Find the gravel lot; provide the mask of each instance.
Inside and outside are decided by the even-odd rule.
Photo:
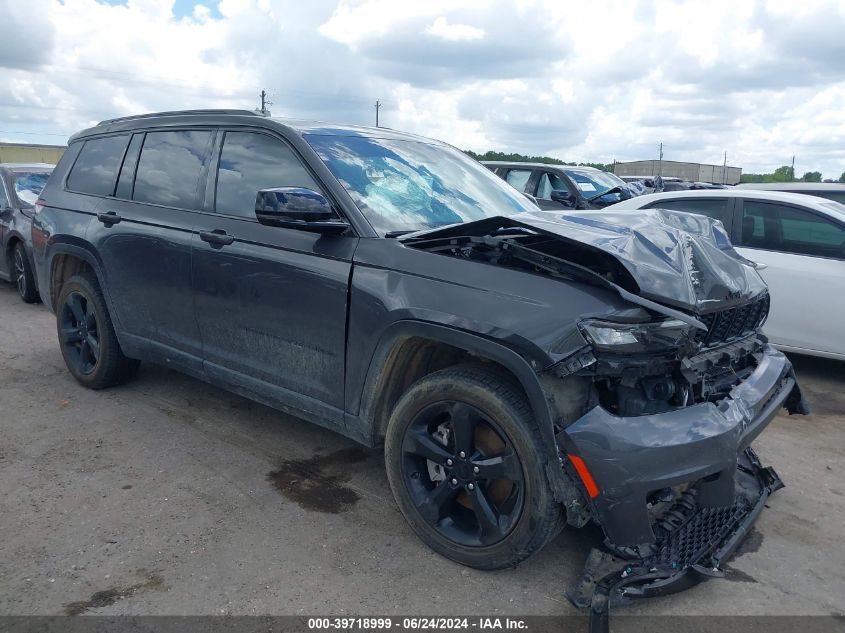
[[[0,614],[363,614],[575,614],[562,592],[577,579],[596,531],[566,531],[539,555],[513,570],[485,573],[460,567],[429,551],[410,531],[395,506],[384,475],[381,451],[368,451],[339,436],[166,369],[146,363],[130,385],[103,392],[85,391],[66,371],[57,346],[53,316],[42,305],[24,305],[5,283],[0,293]],[[845,550],[842,546],[845,494],[845,363],[795,357],[798,375],[814,409],[812,417],[778,417],[755,445],[764,462],[775,466],[788,487],[774,495],[753,533],[729,567],[728,580],[712,581],[679,595],[642,602],[625,609],[626,613],[819,614],[842,613],[845,593]]]

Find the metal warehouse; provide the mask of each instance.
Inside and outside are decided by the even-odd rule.
[[[66,149],[66,146],[58,145],[24,144],[18,143],[0,142],[0,163],[39,163],[56,164]]]
[[[617,162],[614,166],[614,173],[619,176],[653,176],[674,177],[693,182],[703,182],[729,184],[739,184],[742,171],[740,167],[662,160],[643,160],[628,162]]]

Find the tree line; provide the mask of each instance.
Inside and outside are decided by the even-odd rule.
[[[493,151],[487,151],[481,154],[468,150],[464,150],[466,154],[474,158],[479,161],[531,162],[538,163],[577,166],[588,166],[609,172],[613,171],[613,163],[573,162],[567,162],[557,158],[546,156],[534,156],[524,155],[517,153],[508,153]]]
[[[741,182],[755,183],[774,182],[793,182],[797,181],[806,182],[822,182],[822,174],[818,171],[811,171],[807,172],[800,178],[796,178],[794,170],[791,166],[782,166],[770,173],[759,174],[749,173],[745,173],[741,175]],[[836,182],[845,183],[845,172],[843,172]],[[835,182],[829,179],[824,182]]]

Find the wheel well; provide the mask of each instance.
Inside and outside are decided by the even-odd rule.
[[[374,436],[376,443],[380,443],[384,438],[391,412],[399,399],[415,382],[427,375],[452,366],[463,364],[472,364],[484,366],[510,380],[525,394],[524,389],[514,374],[498,362],[449,344],[421,337],[408,337],[398,341],[389,352],[380,371],[374,392],[376,394],[372,408]]]
[[[6,247],[5,255],[8,261],[11,261],[12,253],[17,244],[22,241],[18,236],[12,236],[9,240]]]
[[[87,272],[92,270],[91,266],[83,259],[74,255],[64,254],[60,254],[55,256],[52,262],[52,266],[50,278],[50,284],[51,302],[54,306],[59,293],[65,282],[73,276],[83,272]]]

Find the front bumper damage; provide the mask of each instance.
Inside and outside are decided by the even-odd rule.
[[[590,504],[593,515],[604,531],[606,551],[592,550],[579,585],[567,595],[576,606],[591,609],[591,625],[596,631],[607,630],[608,605],[630,598],[664,595],[685,589],[707,578],[722,576],[718,566],[734,552],[758,516],[770,494],[784,485],[772,469],[762,467],[749,445],[784,406],[792,413],[808,413],[788,358],[767,345],[755,370],[718,403],[706,402],[664,413],[618,418],[597,405],[561,433],[564,450],[581,458],[586,463],[599,491]],[[666,503],[668,508],[654,518],[655,492],[684,489]]]
[[[735,480],[736,497],[732,504],[722,507],[704,507],[699,503],[695,487],[685,492],[655,526],[656,537],[647,554],[639,558],[626,559],[595,549],[590,552],[582,576],[574,589],[566,595],[575,606],[590,610],[590,633],[604,633],[609,630],[609,610],[611,604],[623,604],[632,599],[662,596],[683,591],[706,579],[724,577],[720,567],[737,549],[749,532],[771,494],[784,485],[772,468],[762,466],[750,446],[740,455]]]

